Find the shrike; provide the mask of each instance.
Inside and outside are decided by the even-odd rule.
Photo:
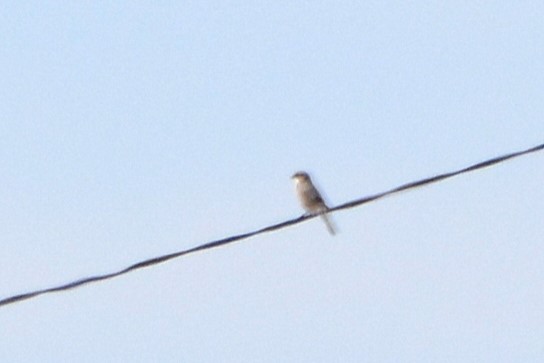
[[[335,229],[333,226],[326,213],[329,209],[323,199],[319,192],[313,184],[309,175],[305,172],[300,171],[291,176],[295,183],[295,189],[302,206],[309,214],[318,215],[323,219],[330,234],[335,235]]]

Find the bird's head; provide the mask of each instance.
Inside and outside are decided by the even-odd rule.
[[[293,174],[291,178],[296,181],[306,181],[310,179],[309,175],[306,172],[300,171]]]

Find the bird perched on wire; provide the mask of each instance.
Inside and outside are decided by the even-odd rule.
[[[312,215],[319,215],[325,223],[328,230],[331,235],[335,235],[335,228],[326,213],[329,209],[323,199],[319,192],[313,184],[309,175],[306,172],[300,171],[296,173],[291,177],[295,183],[295,189],[302,206],[306,211],[308,213]]]

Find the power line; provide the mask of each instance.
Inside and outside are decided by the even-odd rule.
[[[138,262],[116,272],[93,276],[81,279],[62,285],[11,296],[0,300],[0,307],[19,302],[45,294],[69,290],[88,284],[110,279],[123,275],[136,270],[155,265],[180,257],[205,250],[219,247],[249,238],[260,234],[277,230],[296,224],[300,223],[308,219],[315,218],[316,216],[303,215],[303,216],[272,225],[253,231],[213,241],[185,250],[148,259]],[[352,208],[381,199],[387,196],[441,181],[455,176],[474,171],[495,165],[517,157],[543,150],[544,144],[543,144],[524,150],[503,155],[454,171],[437,175],[416,181],[404,184],[395,188],[376,194],[358,199],[330,208],[330,212]]]

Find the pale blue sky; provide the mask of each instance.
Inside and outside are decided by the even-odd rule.
[[[298,169],[309,170],[333,206],[407,182],[544,142],[544,3],[537,1],[344,1],[300,1],[68,2],[8,1],[0,14],[1,109],[0,118],[0,226],[0,298],[115,270],[142,259],[176,251],[301,215],[289,176]],[[538,362],[544,361],[543,154],[537,154],[332,216],[341,233],[332,239],[318,219],[237,244],[184,258],[119,278],[64,293],[44,296],[0,309],[0,357],[8,362]]]

